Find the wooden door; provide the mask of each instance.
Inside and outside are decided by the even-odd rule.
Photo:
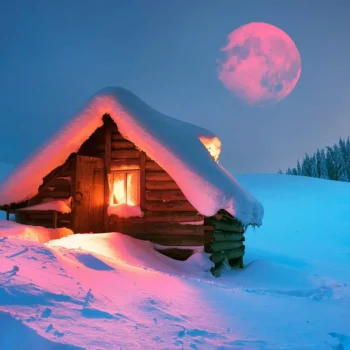
[[[73,188],[73,194],[74,208],[72,214],[72,219],[73,223],[72,227],[75,233],[87,233],[91,232],[96,233],[103,232],[104,224],[105,198],[104,194],[105,184],[104,159],[100,158],[77,155]]]

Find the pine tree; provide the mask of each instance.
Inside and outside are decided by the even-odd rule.
[[[297,174],[298,176],[302,176],[302,170],[299,160],[297,162]]]
[[[327,169],[326,158],[324,150],[323,149],[320,153],[320,178],[323,179],[329,179],[328,171]]]
[[[279,168],[278,174],[283,174],[282,170],[280,169]]]
[[[311,175],[311,163],[310,158],[308,154],[306,154],[302,165],[302,175],[310,177]]]
[[[310,159],[310,176],[318,179],[319,175],[317,167],[317,161],[315,153]]]
[[[292,172],[293,171],[289,168],[288,167],[286,174],[289,175],[293,175]]]
[[[317,150],[315,156],[316,156],[317,168],[318,177],[322,176],[321,175],[321,153],[319,149],[317,147]]]
[[[347,173],[346,165],[345,161],[341,148],[336,145],[335,144],[334,149],[335,162],[337,174],[337,179],[338,181],[347,182],[349,181]]]
[[[334,151],[331,147],[327,147],[326,156],[326,162],[329,179],[333,180],[337,180],[337,173],[334,158]]]

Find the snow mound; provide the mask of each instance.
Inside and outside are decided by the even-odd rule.
[[[30,226],[18,224],[10,221],[0,220],[0,237],[15,237],[27,240],[35,241],[44,243],[54,239],[60,238],[74,234],[70,229],[66,228],[48,229],[43,227],[35,226]]]
[[[32,329],[40,341],[44,338],[51,342],[66,344],[87,349],[257,349],[349,349],[350,289],[350,243],[349,238],[350,216],[350,184],[277,175],[239,176],[243,184],[268,204],[264,227],[256,231],[249,227],[246,237],[245,270],[224,269],[222,277],[216,279],[207,271],[208,255],[199,250],[186,261],[174,261],[155,251],[153,244],[116,233],[73,235],[45,243],[35,242],[16,237],[0,238],[0,315],[7,313],[18,322],[10,324],[17,332],[17,338],[27,339],[27,328]],[[332,234],[322,231],[332,226]],[[17,339],[10,338],[9,344],[16,343]],[[13,322],[0,316],[0,321]]]
[[[214,134],[200,127],[167,116],[153,109],[129,91],[121,88],[106,88],[97,93],[89,102],[87,106],[61,130],[42,148],[13,172],[0,187],[0,204],[8,204],[12,202],[18,202],[29,198],[35,194],[44,176],[59,165],[63,164],[71,153],[78,151],[80,146],[96,129],[102,125],[102,116],[107,113],[114,119],[122,135],[133,142],[136,146],[144,151],[171,175],[193,206],[202,214],[208,216],[213,215],[223,208],[246,224],[252,224],[261,225],[263,216],[263,206],[235,180],[224,168],[217,164],[209,153],[220,148],[221,142]]]

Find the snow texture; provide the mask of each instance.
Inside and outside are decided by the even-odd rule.
[[[224,209],[241,220],[243,224],[251,224],[262,225],[263,209],[262,205],[235,180],[226,170],[215,162],[201,142],[200,138],[207,141],[211,139],[216,149],[219,142],[218,138],[212,133],[195,125],[169,117],[153,109],[129,91],[121,88],[106,88],[97,93],[79,113],[43,147],[14,171],[0,187],[0,204],[7,204],[24,200],[29,198],[35,194],[44,176],[58,166],[64,163],[70,154],[77,151],[82,143],[102,124],[102,116],[107,113],[114,119],[122,135],[133,142],[136,146],[144,151],[171,175],[193,206],[202,214],[208,216],[214,215],[219,209]]]
[[[18,210],[33,211],[56,211],[64,214],[67,213],[71,213],[71,209],[70,207],[65,201],[61,200],[54,200],[56,201],[51,201],[43,203],[41,203],[37,205],[29,206]]]
[[[350,184],[295,176],[275,175],[238,176],[241,182],[264,201],[267,210],[264,225],[258,229],[249,228],[246,237],[245,269],[241,270],[224,269],[220,278],[216,279],[207,271],[211,264],[203,249],[199,249],[186,261],[175,261],[155,251],[153,243],[137,240],[118,233],[72,235],[43,244],[13,236],[13,229],[20,233],[28,228],[38,233],[42,229],[15,224],[0,229],[0,331],[0,349],[21,349],[22,344],[31,349],[199,349],[256,350],[288,349],[309,350],[350,349],[350,238],[349,234],[350,220]]]
[[[121,218],[138,217],[143,217],[144,214],[139,206],[129,205],[125,203],[123,203],[119,204],[109,205],[108,210],[108,214],[109,216],[114,215],[116,215]]]

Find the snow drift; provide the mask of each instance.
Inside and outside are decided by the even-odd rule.
[[[192,205],[202,214],[208,216],[214,215],[219,209],[224,209],[241,220],[244,225],[250,224],[261,225],[263,216],[263,206],[249,193],[223,168],[215,162],[211,154],[218,155],[221,145],[220,140],[212,133],[200,127],[167,116],[155,110],[127,90],[120,88],[106,88],[97,93],[81,111],[41,149],[14,171],[0,187],[0,204],[8,204],[12,202],[19,202],[29,198],[35,194],[44,176],[59,165],[63,164],[71,153],[78,151],[80,146],[96,129],[102,125],[102,116],[107,113],[114,119],[122,135],[133,142],[136,146],[144,151],[171,175]]]
[[[218,280],[207,271],[208,255],[199,250],[186,261],[175,261],[155,251],[151,243],[137,240],[118,233],[74,235],[43,244],[8,235],[13,226],[2,230],[0,241],[0,322],[6,322],[6,332],[0,333],[0,348],[19,346],[18,339],[23,339],[30,348],[65,348],[69,346],[87,349],[250,349],[290,349],[307,350],[350,349],[350,238],[349,234],[350,220],[350,184],[280,175],[239,176],[239,181],[264,201],[267,211],[263,227],[258,229],[249,228],[246,237],[245,270],[226,269]],[[20,234],[22,226],[15,224]],[[38,228],[23,226],[34,231]]]

